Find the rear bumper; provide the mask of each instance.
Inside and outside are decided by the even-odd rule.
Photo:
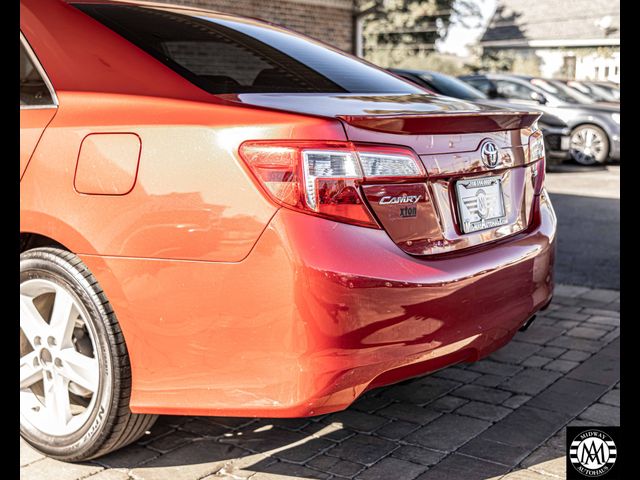
[[[533,229],[477,250],[436,260],[411,257],[400,250],[384,231],[346,225],[282,209],[276,214],[247,259],[238,263],[220,263],[82,256],[107,293],[122,326],[131,359],[133,376],[131,410],[138,413],[289,417],[315,415],[343,409],[367,389],[433,371],[457,362],[477,360],[504,345],[535,312],[546,305],[552,296],[556,217],[544,193]]]
[[[455,363],[481,359],[504,345],[535,312],[547,306],[553,294],[553,273],[556,221],[555,214],[546,194],[538,215],[539,226],[528,232],[475,252],[436,260],[413,258],[381,239],[378,231],[356,232],[347,226],[312,225],[317,221],[311,217],[300,216],[294,222],[281,218],[288,228],[288,237],[296,244],[313,245],[301,260],[308,283],[299,293],[304,308],[301,312],[306,324],[314,331],[315,349],[304,356],[320,387],[304,406],[312,404],[315,415],[345,408],[366,390],[437,370]],[[296,413],[306,415],[312,412],[302,410]]]
[[[549,127],[545,126],[542,130],[544,135],[546,152],[551,156],[555,158],[560,158],[564,159],[569,157],[570,141],[570,129],[567,127]]]
[[[618,161],[620,160],[620,136],[618,135],[613,135],[611,139],[610,155],[610,159]]]

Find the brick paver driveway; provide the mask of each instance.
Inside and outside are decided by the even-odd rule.
[[[554,302],[527,331],[518,334],[515,340],[489,358],[478,363],[451,367],[429,376],[369,392],[345,412],[309,419],[278,420],[237,418],[163,417],[141,441],[103,458],[83,464],[68,464],[44,458],[21,441],[21,478],[43,480],[123,480],[127,479],[210,480],[221,478],[282,479],[310,479],[347,478],[412,480],[462,479],[467,480],[495,478],[543,480],[552,477],[565,478],[564,427],[568,424],[619,425],[619,292],[562,285],[557,287]]]

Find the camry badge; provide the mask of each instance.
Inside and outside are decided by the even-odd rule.
[[[482,160],[485,165],[490,168],[495,168],[498,164],[499,158],[499,154],[497,145],[492,141],[488,140],[483,143],[481,147],[481,154]]]
[[[403,204],[410,203],[408,204],[418,203],[422,197],[422,195],[403,195],[394,197],[390,196],[386,196],[382,197],[378,203],[381,205],[396,204]]]

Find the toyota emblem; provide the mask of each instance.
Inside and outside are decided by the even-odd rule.
[[[481,154],[482,160],[485,165],[490,168],[494,168],[498,165],[499,159],[499,154],[497,145],[492,141],[487,141],[482,144],[481,150]]]

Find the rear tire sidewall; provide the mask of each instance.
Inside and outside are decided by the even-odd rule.
[[[590,125],[582,125],[574,129],[571,133],[571,144],[573,141],[573,137],[583,130],[591,129],[597,132],[599,137],[601,138],[605,147],[603,150],[604,153],[598,158],[586,161],[574,155],[572,149],[570,149],[570,153],[573,160],[579,164],[587,166],[600,165],[606,162],[609,157],[610,145],[608,136],[604,130],[598,126],[589,124]]]
[[[85,316],[87,328],[91,330],[94,342],[94,354],[98,359],[100,371],[99,382],[93,409],[87,420],[79,430],[67,435],[55,436],[44,433],[31,424],[21,414],[20,425],[20,432],[23,438],[41,451],[52,457],[65,458],[91,455],[91,450],[97,450],[109,434],[106,421],[112,412],[115,389],[113,361],[108,332],[105,323],[106,313],[95,292],[79,268],[82,264],[74,266],[61,256],[55,254],[53,249],[36,249],[22,253],[20,259],[20,282],[36,278],[44,278],[64,287],[78,300]]]

